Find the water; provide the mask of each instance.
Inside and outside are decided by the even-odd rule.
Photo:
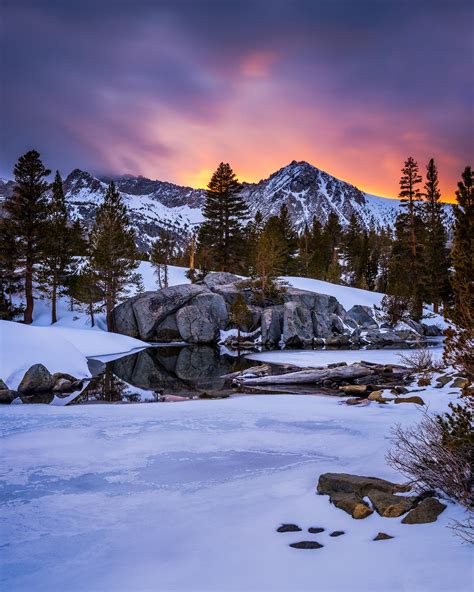
[[[113,403],[130,403],[176,401],[197,398],[219,398],[228,396],[234,392],[231,379],[227,375],[261,363],[269,363],[274,373],[280,373],[279,366],[285,364],[307,367],[314,367],[336,362],[354,363],[363,360],[382,363],[403,363],[399,356],[408,353],[406,349],[395,348],[387,349],[365,349],[290,350],[265,351],[249,355],[233,356],[221,353],[219,349],[208,346],[170,346],[150,347],[135,353],[117,358],[110,356],[89,360],[90,370],[95,377],[86,383],[82,391],[63,395],[45,393],[21,398],[23,403],[39,403],[63,406],[67,405]],[[319,387],[293,385],[289,387],[272,387],[253,389],[248,392],[302,394],[322,393]],[[429,344],[434,359],[441,358],[443,350],[442,342],[438,340]]]
[[[225,396],[232,392],[231,381],[223,376],[256,364],[241,356],[221,355],[218,349],[207,346],[172,346],[168,347],[151,347],[136,353],[107,362],[102,366],[102,370],[70,404],[80,404],[96,402],[141,402],[160,401],[169,397],[195,398]],[[92,360],[92,371],[96,365]]]

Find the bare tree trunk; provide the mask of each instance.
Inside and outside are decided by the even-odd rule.
[[[56,277],[53,277],[52,294],[52,298],[51,302],[52,308],[51,314],[52,314],[51,320],[51,324],[53,324],[57,322],[57,312],[56,308],[57,300],[57,282]]]

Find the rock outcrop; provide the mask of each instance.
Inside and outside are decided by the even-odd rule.
[[[380,346],[400,343],[405,339],[417,339],[425,337],[426,329],[422,324],[413,322],[397,329],[381,328],[374,317],[374,310],[367,306],[355,305],[347,313],[335,297],[287,286],[282,289],[278,298],[261,302],[252,288],[251,282],[231,273],[223,272],[211,272],[199,284],[185,284],[143,293],[127,300],[116,307],[113,313],[114,331],[150,342],[164,342],[182,341],[198,344],[219,342],[221,330],[237,329],[252,336],[244,335],[243,339],[253,343],[257,338],[264,347],[275,347],[282,344],[288,347],[328,346],[339,347],[371,343]],[[230,312],[240,294],[251,312],[246,321],[233,322]]]

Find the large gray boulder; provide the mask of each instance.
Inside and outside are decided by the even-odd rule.
[[[192,301],[192,305],[196,306],[205,314],[214,319],[220,329],[225,329],[229,321],[229,316],[225,301],[221,295],[210,292],[197,295]]]
[[[327,338],[331,333],[331,328],[332,320],[329,315],[322,312],[313,311],[312,313],[313,331],[315,338]]]
[[[236,301],[239,294],[241,294],[248,305],[252,304],[253,297],[252,293],[250,289],[243,289],[234,283],[222,285],[217,285],[212,288],[213,292],[220,295],[224,298],[225,302],[228,307],[232,306]]]
[[[220,333],[218,320],[198,305],[192,304],[179,309],[176,315],[176,319],[178,330],[183,340],[190,343],[210,343],[218,340]]]
[[[183,341],[177,325],[176,317],[176,313],[172,313],[174,314],[169,315],[156,327],[155,331],[156,337],[156,341],[163,342]]]
[[[230,284],[243,280],[240,276],[227,272],[209,272],[204,278],[203,283],[207,288],[211,289],[219,285],[223,285]]]
[[[326,313],[333,313],[344,318],[345,314],[345,310],[334,296],[312,292],[291,287],[288,287],[283,294],[283,298],[285,302],[295,302],[299,304],[303,307],[312,311]]]
[[[156,333],[158,326],[163,322],[165,318],[174,313],[179,309],[189,303],[196,295],[210,292],[206,287],[190,284],[186,284],[165,288],[155,292],[149,292],[133,299],[132,305],[140,338],[147,341],[160,341],[159,337]]]
[[[18,392],[23,393],[33,393],[38,392],[51,391],[55,384],[54,378],[45,366],[41,364],[35,364],[29,368],[25,374],[18,388]]]
[[[152,294],[155,292],[145,292],[147,293],[140,294],[132,298],[130,298],[115,307],[112,313],[112,319],[114,331],[134,338],[140,338],[140,334],[133,307],[133,303],[148,294]]]
[[[403,340],[393,331],[389,330],[371,329],[364,335],[364,339],[370,344],[383,345],[390,345],[403,342]]]
[[[274,306],[263,309],[261,319],[262,343],[265,345],[274,345],[279,343],[280,341],[283,329],[283,305],[276,305]]]
[[[354,305],[351,309],[347,311],[346,316],[356,322],[358,326],[364,329],[370,329],[378,327],[377,323],[373,317],[373,309],[367,306],[359,305]]]
[[[303,346],[311,344],[314,336],[313,329],[313,322],[311,316],[311,311],[307,308],[296,302],[286,302],[283,307],[283,327],[282,338],[285,344],[289,346]]]

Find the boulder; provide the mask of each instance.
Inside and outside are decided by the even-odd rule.
[[[322,312],[312,311],[313,331],[315,338],[324,338],[328,337],[331,333],[331,320],[328,314]]]
[[[405,322],[411,329],[419,335],[423,336],[425,333],[424,327],[422,323],[418,322],[413,319],[409,319]]]
[[[187,304],[197,295],[209,292],[207,288],[201,286],[189,284],[165,288],[155,292],[149,292],[134,298],[132,304],[140,338],[149,341],[157,341],[158,337],[156,333],[157,327],[170,315],[174,313],[179,309]]]
[[[419,500],[418,496],[398,496],[386,491],[374,490],[370,490],[367,495],[378,514],[384,517],[399,517],[415,507]]]
[[[432,337],[442,336],[443,334],[443,330],[439,327],[436,325],[430,325],[423,323],[421,323],[424,333],[425,336]]]
[[[277,305],[275,306],[269,307],[262,310],[261,320],[262,340],[262,344],[267,345],[274,345],[279,343],[282,335],[283,325],[283,305]]]
[[[345,335],[337,335],[335,336],[330,336],[326,338],[325,342],[327,346],[332,347],[340,347],[349,345],[351,340],[349,336]]]
[[[239,294],[241,294],[245,301],[247,305],[252,304],[253,298],[252,292],[248,287],[247,289],[238,287],[236,284],[232,283],[231,284],[217,285],[212,288],[213,293],[218,294],[222,296],[227,306],[228,307],[232,306],[236,301]]]
[[[64,392],[71,391],[72,389],[72,383],[71,381],[66,379],[67,378],[59,378],[58,381],[57,379],[53,388],[53,392]]]
[[[403,341],[394,331],[388,330],[372,329],[367,332],[365,336],[366,341],[373,344],[382,345],[391,345],[395,343],[399,343]]]
[[[9,388],[5,382],[1,379],[0,380],[0,390],[8,390]]]
[[[285,290],[283,297],[284,302],[295,302],[299,304],[303,307],[311,311],[320,312],[326,314],[332,313],[344,318],[345,314],[346,314],[344,309],[337,299],[333,296],[313,292],[290,287]]]
[[[286,302],[283,307],[283,326],[282,339],[287,346],[305,346],[312,344],[313,334],[313,326],[310,311],[306,308],[296,302]]]
[[[373,310],[371,307],[360,305],[355,305],[346,313],[346,317],[354,321],[357,325],[363,329],[372,329],[378,327],[377,323],[373,317]]]
[[[437,384],[435,388],[442,388],[451,381],[452,377],[453,376],[446,375],[442,375],[436,378],[436,380]]]
[[[424,401],[421,397],[417,396],[411,396],[409,397],[396,397],[394,401],[396,404],[403,403],[411,403],[419,405],[425,405]]]
[[[218,340],[220,334],[218,321],[208,313],[197,305],[190,305],[180,308],[176,314],[176,322],[179,333],[184,341],[191,343],[200,343],[204,344],[214,342]]]
[[[418,524],[431,523],[436,521],[438,516],[444,511],[447,506],[435,498],[430,497],[423,500],[417,507],[413,509],[403,518],[402,523],[405,524]]]
[[[386,540],[393,539],[394,537],[383,532],[379,532],[373,540],[373,541]]]
[[[383,391],[381,390],[377,390],[372,392],[368,395],[368,399],[371,401],[374,401],[380,399],[383,395]]]
[[[176,317],[176,313],[168,315],[163,321],[159,323],[155,330],[156,340],[160,342],[165,342],[182,341],[182,337],[178,329]]]
[[[450,386],[452,388],[464,388],[469,385],[469,381],[467,378],[461,377],[457,377],[452,383]]]
[[[323,547],[323,545],[315,541],[300,541],[302,542],[293,543],[289,545],[290,547],[298,549],[318,549]]]
[[[145,294],[141,294],[123,302],[115,307],[112,313],[112,319],[113,327],[115,332],[135,338],[140,338],[140,334],[133,307],[134,302],[145,296]]]
[[[52,375],[44,365],[40,364],[35,364],[28,369],[18,387],[18,391],[21,393],[31,393],[49,391],[53,389],[55,382]]]
[[[228,326],[229,317],[225,301],[221,295],[213,293],[204,293],[197,296],[192,300],[192,304],[196,306],[205,314],[214,319],[220,329],[224,329]]]
[[[329,497],[331,502],[338,508],[349,514],[355,519],[364,519],[373,513],[373,511],[362,499],[351,493],[335,493]]]
[[[317,487],[318,493],[329,495],[331,501],[334,505],[350,514],[353,518],[362,519],[373,513],[373,509],[367,504],[364,498],[368,497],[377,511],[382,515],[396,515],[399,510],[406,507],[405,512],[413,506],[413,498],[393,495],[398,492],[405,492],[408,488],[382,479],[339,473],[327,473],[320,476]]]
[[[8,389],[9,388],[3,389],[4,388],[0,389],[0,404],[10,404],[14,399],[18,397],[18,393],[16,391]]]
[[[395,330],[395,333],[401,340],[406,341],[416,341],[420,339],[421,335],[417,332],[414,330],[410,328],[402,328],[404,329],[399,329]]]
[[[294,524],[283,524],[275,530],[279,533],[294,532],[299,532],[303,530],[298,526]]]
[[[230,284],[242,281],[242,277],[228,272],[209,272],[204,278],[202,283],[208,288],[211,289],[217,286]]]
[[[329,316],[330,324],[330,328],[333,334],[337,335],[341,335],[344,334],[345,329],[344,324],[339,316],[333,313],[330,313]]]

